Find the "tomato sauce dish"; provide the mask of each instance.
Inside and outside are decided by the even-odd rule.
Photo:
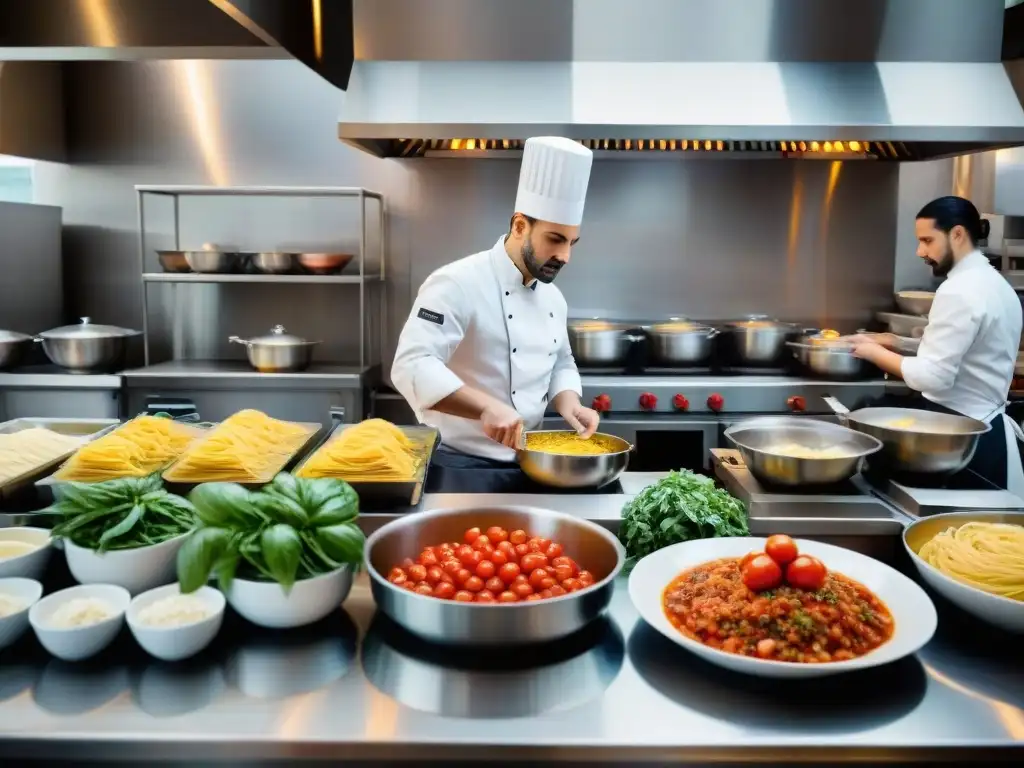
[[[768,539],[749,537],[698,540],[670,546],[644,558],[630,574],[629,593],[642,618],[665,636],[708,661],[731,670],[768,677],[816,677],[878,666],[913,654],[929,641],[938,623],[935,608],[926,593],[910,579],[877,560],[837,546],[774,535]]]

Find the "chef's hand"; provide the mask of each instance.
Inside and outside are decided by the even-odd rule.
[[[566,422],[583,438],[588,439],[596,432],[600,422],[600,417],[598,412],[577,402],[566,413],[562,414]]]
[[[859,342],[854,342],[852,352],[854,356],[876,364],[879,359],[886,351],[883,346],[870,340],[866,340]]]
[[[501,444],[514,449],[519,448],[523,427],[523,418],[516,410],[502,402],[494,401],[484,408],[480,417],[484,432],[489,438]]]
[[[842,340],[856,347],[864,344],[871,344],[891,349],[896,349],[900,347],[900,341],[899,337],[891,333],[863,334],[849,335]]]

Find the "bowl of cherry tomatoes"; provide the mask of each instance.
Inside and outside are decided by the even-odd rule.
[[[594,523],[554,511],[529,507],[493,507],[476,509],[442,510],[411,514],[387,524],[369,537],[364,550],[373,596],[380,611],[409,631],[432,642],[462,645],[494,645],[545,642],[565,637],[584,627],[605,612],[626,556],[615,535]]]

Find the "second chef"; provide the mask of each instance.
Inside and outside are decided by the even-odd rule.
[[[515,463],[515,449],[524,430],[538,427],[549,405],[583,436],[592,436],[600,421],[597,412],[581,404],[582,387],[566,331],[567,305],[560,291],[551,283],[569,259],[571,248],[578,241],[593,152],[574,141],[556,137],[535,137],[525,143],[515,208],[508,231],[488,250],[468,256],[435,270],[421,286],[399,340],[391,373],[394,384],[422,422],[439,428],[442,444],[433,458],[429,481],[430,491],[457,493],[526,492],[531,484]]]

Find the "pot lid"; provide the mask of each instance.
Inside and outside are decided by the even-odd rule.
[[[255,344],[269,345],[288,346],[310,343],[306,339],[288,333],[283,325],[275,325],[267,335],[250,338],[249,342]]]
[[[46,331],[40,334],[41,338],[52,339],[77,338],[89,339],[94,338],[103,338],[138,335],[137,331],[114,326],[92,324],[90,317],[82,317],[79,324],[64,326]]]
[[[0,330],[0,343],[5,343],[27,341],[33,339],[30,336],[12,331]]]

